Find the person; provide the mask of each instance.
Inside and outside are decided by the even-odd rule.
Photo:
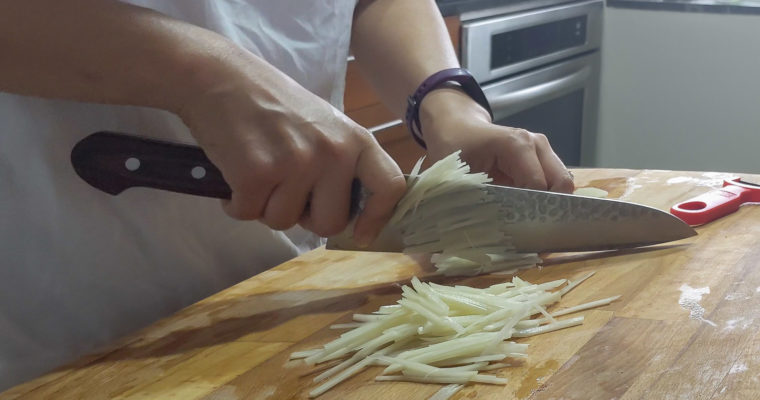
[[[372,193],[354,228],[357,240],[368,244],[383,226],[406,187],[400,169],[367,131],[341,113],[344,78],[349,47],[384,102],[401,116],[408,96],[431,73],[459,65],[434,0],[231,1],[133,0],[27,0],[0,4],[0,254],[0,389],[28,380],[200,299],[321,244],[321,237],[342,231],[347,225],[350,184],[356,176]],[[568,192],[573,189],[572,178],[543,135],[492,124],[487,111],[455,86],[432,91],[420,105],[420,119],[429,157],[436,160],[458,149],[475,170],[489,172],[498,183]],[[219,208],[215,200],[147,189],[129,189],[115,198],[93,189],[76,176],[68,161],[72,146],[83,137],[104,129],[200,145],[231,186],[233,196]]]

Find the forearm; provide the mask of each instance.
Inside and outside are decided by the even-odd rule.
[[[454,151],[462,150],[462,157],[476,171],[487,172],[497,184],[505,184],[541,190],[573,191],[573,181],[562,162],[553,151],[544,135],[494,124],[488,111],[454,85],[434,90],[425,96],[419,106],[419,121],[428,156],[433,160],[440,159]],[[433,0],[361,0],[355,14],[352,42],[352,48],[361,68],[388,107],[399,116],[404,116],[407,105],[406,99],[429,76],[443,69],[460,67],[447,34],[444,23]]]
[[[357,177],[371,194],[355,223],[354,235],[358,243],[370,243],[393,213],[393,208],[406,189],[406,183],[400,170],[369,133],[318,96],[310,92],[266,61],[213,32],[172,19],[152,11],[111,0],[20,0],[2,2],[0,10],[0,90],[29,95],[94,102],[150,106],[177,113],[213,163],[219,168],[231,189],[231,198],[223,204],[227,213],[235,218],[258,220],[275,229],[287,229],[298,222],[323,236],[337,234],[348,225],[352,182]]]
[[[216,60],[235,57],[240,50],[218,34],[174,19],[153,11],[112,0],[86,0],[70,1],[48,0],[3,1],[0,11],[0,90],[18,94],[92,102],[149,106],[175,111],[182,105],[182,101],[209,81]]]
[[[460,67],[443,20],[434,0],[361,0],[357,8],[352,35],[352,48],[361,69],[371,82],[384,103],[399,116],[404,116],[407,104],[406,100],[428,76],[443,69]],[[452,89],[442,89],[433,92],[425,98],[421,106],[420,115],[423,126],[431,123],[430,114],[441,113],[445,110],[463,112],[462,106],[470,110],[474,117],[488,119],[488,113],[464,94]]]

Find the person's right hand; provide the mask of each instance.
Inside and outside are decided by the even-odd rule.
[[[351,182],[356,176],[372,193],[354,229],[359,241],[370,239],[380,228],[405,190],[405,183],[400,171],[368,132],[269,64],[215,32],[174,19],[152,10],[119,1],[88,0],[81,8],[58,1],[33,1],[3,2],[0,8],[0,91],[33,96],[101,103],[151,107],[175,113],[181,117],[213,163],[220,169],[232,189],[232,198],[223,208],[234,218],[260,220],[275,229],[285,229],[300,221],[319,235],[329,235],[339,231],[347,225]],[[303,217],[306,205],[310,201],[310,215]]]
[[[222,204],[226,213],[237,219],[258,220],[277,230],[287,229],[298,223],[321,236],[328,236],[342,231],[347,225],[349,217],[351,184],[356,177],[371,194],[356,222],[354,236],[358,244],[369,244],[390,217],[395,206],[406,190],[405,180],[398,166],[383,150],[371,134],[329,104],[262,60],[243,50],[236,50],[229,58],[208,65],[198,73],[198,82],[204,82],[192,97],[183,100],[178,112],[210,159],[221,171],[232,190],[232,198]]]

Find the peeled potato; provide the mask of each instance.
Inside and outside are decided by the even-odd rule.
[[[583,187],[575,190],[573,194],[576,195],[590,197],[601,198],[605,198],[608,196],[608,192],[602,189],[597,188],[593,187]]]

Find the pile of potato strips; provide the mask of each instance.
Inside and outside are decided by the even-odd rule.
[[[488,372],[510,366],[510,361],[527,357],[528,344],[517,343],[511,339],[532,336],[582,324],[583,316],[561,319],[557,317],[609,304],[620,296],[603,299],[549,313],[546,308],[559,301],[559,299],[594,273],[590,273],[572,282],[563,279],[534,285],[515,276],[512,281],[481,288],[462,286],[448,286],[422,282],[415,277],[409,286],[402,286],[402,297],[396,304],[383,306],[371,314],[354,314],[354,323],[334,325],[336,329],[350,329],[335,340],[318,349],[293,353],[290,359],[304,359],[309,366],[329,362],[338,363],[313,378],[316,386],[310,393],[311,397],[319,396],[346,379],[370,366],[384,366],[382,373],[376,377],[376,381],[404,381],[447,384],[441,391],[446,399],[467,383],[506,384],[506,379]]]

